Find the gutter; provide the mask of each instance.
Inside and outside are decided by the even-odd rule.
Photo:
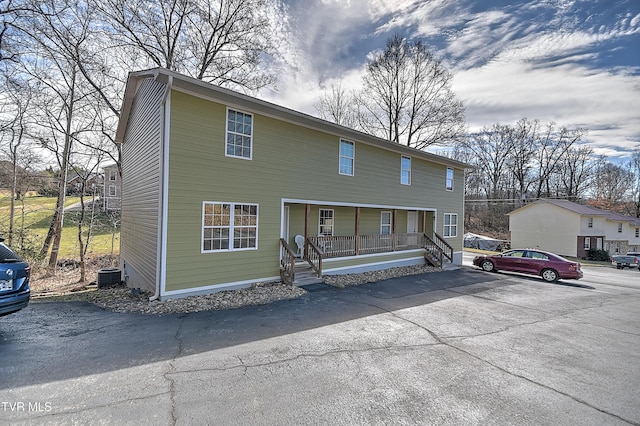
[[[173,76],[169,75],[166,85],[167,86],[161,102],[163,112],[161,128],[161,154],[160,158],[161,164],[160,170],[162,170],[160,177],[161,184],[160,207],[160,212],[158,220],[159,229],[158,242],[156,277],[155,293],[149,298],[149,302],[159,299],[161,292],[161,284],[164,279],[164,275],[163,268],[165,256],[165,238],[164,227],[166,210],[165,207],[166,202],[165,187],[166,181],[165,176],[166,170],[165,166],[166,156],[166,148],[168,145],[168,132],[166,128],[168,120],[168,106],[167,102],[173,85]],[[153,79],[157,81],[160,74],[156,73]]]

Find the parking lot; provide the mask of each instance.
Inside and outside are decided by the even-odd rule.
[[[585,279],[548,284],[538,278],[504,273],[488,273],[466,266],[458,270],[399,278],[342,290],[326,287],[295,300],[254,307],[183,315],[150,316],[106,312],[91,305],[76,303],[35,303],[18,313],[0,319],[0,424],[297,424],[507,424],[590,425],[640,424],[640,271],[585,267]]]

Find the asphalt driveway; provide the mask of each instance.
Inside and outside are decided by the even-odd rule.
[[[640,273],[627,273],[603,284],[586,270],[584,281],[548,284],[541,279],[463,269],[387,280],[350,289],[319,288],[301,298],[263,306],[181,315],[154,316],[110,313],[85,303],[34,303],[18,314],[0,318],[0,424],[297,424],[567,424],[584,425],[640,424]]]

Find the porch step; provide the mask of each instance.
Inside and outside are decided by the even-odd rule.
[[[299,264],[297,260],[296,262],[295,280],[293,284],[297,286],[302,286],[314,284],[323,282],[322,278],[318,278],[315,272],[307,262],[301,260]]]

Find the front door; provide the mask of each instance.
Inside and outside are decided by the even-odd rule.
[[[407,214],[407,233],[411,234],[413,233],[417,233],[418,231],[418,212],[416,211],[408,211]]]

